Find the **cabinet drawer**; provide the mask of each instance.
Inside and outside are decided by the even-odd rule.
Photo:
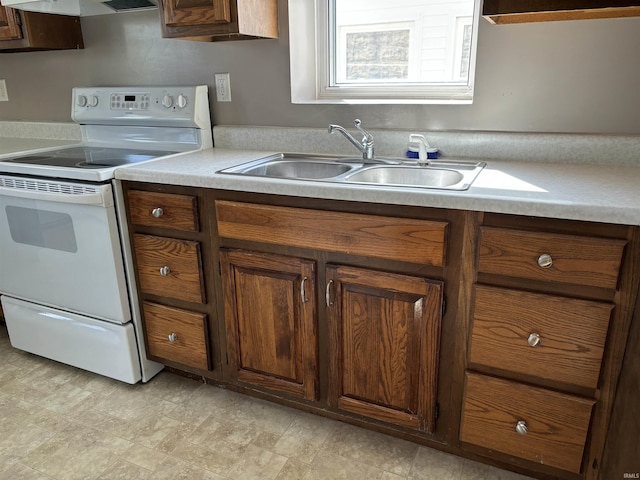
[[[476,286],[476,293],[470,357],[470,364],[497,368],[507,371],[594,389],[597,387],[604,347],[613,304],[604,303],[481,286]]]
[[[447,222],[397,218],[369,215],[224,201],[215,201],[219,236],[228,238],[314,249],[436,266],[444,266]]]
[[[192,232],[199,231],[199,222],[197,204],[197,197],[186,195],[130,190],[128,194],[128,199],[131,222],[136,225],[160,227]]]
[[[207,330],[206,315],[199,313],[169,307],[144,301],[143,308],[149,355],[200,369],[209,369],[209,365],[207,353]]]
[[[461,441],[549,466],[573,472],[580,473],[584,447],[590,422],[591,412],[595,401],[495,378],[467,372],[461,431]],[[528,433],[522,434],[515,429],[521,421],[526,428]]]
[[[138,234],[134,234],[134,246],[136,262],[141,289],[144,293],[169,297],[190,302],[206,303],[204,285],[202,276],[200,246],[199,242]]]
[[[622,240],[549,233],[542,233],[487,227],[482,227],[481,234],[479,272],[536,280],[580,285],[612,289],[616,289],[622,256],[626,241]],[[539,265],[544,265],[545,256],[548,256],[546,267]]]

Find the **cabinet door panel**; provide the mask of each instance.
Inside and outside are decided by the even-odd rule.
[[[309,399],[317,399],[317,340],[315,310],[315,262],[296,258],[241,251],[221,250],[221,259],[229,364],[231,373],[237,380],[289,393]]]
[[[16,20],[16,10],[9,8],[0,6],[0,40],[11,40],[23,38],[21,29]]]
[[[230,0],[165,0],[164,9],[164,17],[166,25],[197,25],[223,23],[227,23],[231,22]]]
[[[429,432],[433,432],[435,420],[437,369],[442,303],[442,282],[420,278],[341,266],[331,266],[327,269],[330,339],[330,403],[338,408],[377,419]]]

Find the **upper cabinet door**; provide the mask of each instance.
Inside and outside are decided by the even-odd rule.
[[[14,40],[23,38],[22,32],[20,26],[17,21],[15,10],[10,8],[0,6],[0,40]]]
[[[184,26],[193,25],[200,25],[222,23],[227,23],[231,22],[230,0],[165,0],[164,5],[164,20],[166,25],[180,25]]]

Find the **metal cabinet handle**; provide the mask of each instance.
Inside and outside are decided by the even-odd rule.
[[[171,271],[169,266],[164,266],[159,269],[160,275],[164,276],[168,276],[169,275]]]
[[[178,339],[178,337],[176,333],[172,333],[168,335],[168,341],[171,343],[175,343]]]
[[[537,261],[538,265],[542,268],[550,268],[553,264],[553,260],[550,254],[543,254],[539,256]]]
[[[516,423],[516,425],[515,429],[518,434],[523,435],[527,435],[528,433],[528,427],[525,421],[521,420]]]
[[[301,300],[303,303],[307,303],[309,301],[305,293],[305,285],[308,279],[307,277],[304,277],[301,282],[300,289]]]
[[[528,338],[528,342],[529,346],[533,347],[537,347],[541,345],[541,338],[539,334],[535,333],[531,333]]]
[[[326,305],[329,307],[333,306],[333,302],[331,299],[331,287],[333,284],[333,280],[331,280],[327,283],[326,287],[325,296]]]
[[[157,207],[152,209],[151,214],[153,217],[158,218],[162,217],[164,213],[163,209],[161,207]]]

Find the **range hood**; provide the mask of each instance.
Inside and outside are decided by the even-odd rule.
[[[157,8],[156,0],[36,0],[0,0],[2,6],[23,10],[37,12],[76,16],[90,16],[106,14],[118,13]]]

